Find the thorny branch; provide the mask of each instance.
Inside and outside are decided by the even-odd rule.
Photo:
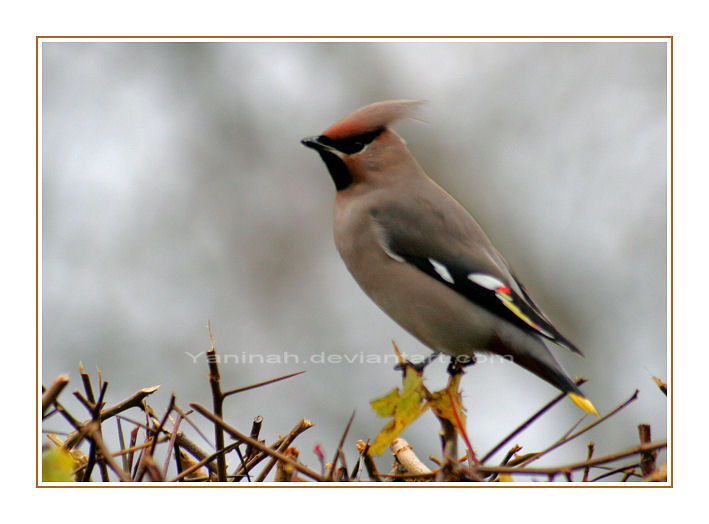
[[[637,398],[637,391],[625,402],[587,426],[577,430],[578,422],[562,437],[542,451],[518,455],[521,446],[512,447],[498,467],[487,463],[494,455],[536,421],[564,397],[561,393],[535,413],[492,448],[477,464],[472,447],[466,438],[467,457],[457,458],[457,435],[465,435],[464,418],[459,412],[451,390],[447,391],[453,416],[439,417],[441,426],[442,460],[430,459],[439,466],[432,470],[418,458],[404,439],[400,438],[391,443],[397,461],[395,472],[381,476],[369,451],[369,442],[357,441],[358,458],[350,474],[347,469],[345,441],[352,426],[354,414],[350,418],[334,453],[332,463],[325,466],[320,445],[315,448],[322,461],[323,473],[318,473],[299,461],[300,452],[291,445],[298,435],[313,425],[304,418],[293,429],[270,445],[259,439],[264,417],[254,417],[249,434],[240,432],[223,419],[223,404],[226,397],[293,377],[303,372],[293,373],[247,386],[223,390],[210,326],[209,376],[214,412],[194,403],[190,406],[214,425],[214,452],[205,452],[179,429],[185,419],[207,441],[195,425],[178,406],[173,392],[164,415],[158,417],[146,400],[159,386],[144,388],[113,406],[104,407],[108,383],[104,381],[99,370],[98,386],[96,390],[81,364],[80,373],[83,392],[74,391],[74,395],[90,414],[90,419],[80,423],[58,400],[70,379],[61,375],[47,388],[42,388],[42,416],[48,420],[57,412],[75,429],[64,441],[51,433],[46,436],[55,445],[70,451],[77,462],[74,474],[78,480],[90,481],[94,466],[98,467],[103,481],[109,481],[109,469],[120,482],[139,481],[144,477],[153,482],[166,481],[170,463],[174,460],[177,470],[171,481],[239,481],[246,478],[251,482],[265,482],[275,465],[277,469],[275,481],[303,481],[299,474],[319,482],[358,481],[364,469],[369,481],[380,482],[384,479],[396,481],[510,481],[513,477],[546,476],[549,481],[559,478],[573,481],[572,473],[581,469],[583,482],[594,482],[617,475],[622,477],[621,483],[633,478],[648,481],[667,480],[666,464],[656,466],[657,452],[667,446],[666,440],[652,441],[649,425],[641,424],[637,428],[641,445],[616,453],[593,457],[594,444],[589,442],[586,460],[553,467],[531,467],[531,463],[583,434],[622,410]],[[102,433],[101,423],[113,417],[117,420],[120,451],[109,451]],[[143,424],[120,414],[134,407],[143,409],[146,419]],[[238,464],[233,475],[226,474],[226,456],[233,451],[238,455]],[[128,443],[124,442],[122,420],[133,426]],[[90,445],[86,455],[77,447],[85,439]],[[157,466],[156,455],[159,446],[166,454]],[[236,440],[230,444],[224,444],[225,433]],[[612,464],[628,457],[635,457],[620,465]],[[145,442],[137,442],[141,430],[145,436]],[[595,476],[590,475],[592,469],[603,470]],[[137,461],[132,460],[135,452],[140,452]],[[170,415],[173,411],[178,415],[174,421]],[[577,378],[579,386],[585,380]],[[185,451],[197,460],[189,459]]]

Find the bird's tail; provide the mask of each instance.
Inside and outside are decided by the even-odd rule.
[[[507,349],[512,355],[514,362],[548,382],[566,393],[577,406],[588,413],[599,416],[598,411],[590,400],[586,397],[553,354],[545,341],[538,337],[532,336],[520,331],[510,330],[501,334],[510,337],[507,348],[514,348],[513,350]]]
[[[567,394],[574,403],[580,408],[588,413],[599,416],[599,414],[597,410],[593,404],[589,399],[582,395],[574,392],[568,392]]]

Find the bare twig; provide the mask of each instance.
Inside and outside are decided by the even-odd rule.
[[[99,425],[95,422],[91,422],[87,427],[89,435],[93,444],[97,447],[101,454],[103,459],[108,465],[119,477],[122,482],[130,482],[131,480],[130,476],[117,464],[111,455],[110,451],[106,447],[102,439],[99,429]]]
[[[157,391],[160,386],[155,386],[143,388],[124,400],[101,411],[101,421],[103,421],[122,412],[134,407],[142,407],[143,399]]]
[[[275,443],[270,446],[270,449],[277,450],[285,443],[285,447],[282,449],[287,449],[298,435],[314,425],[307,419],[301,419],[291,431],[284,437],[278,439]],[[257,451],[248,461],[245,468],[241,467],[234,473],[234,482],[240,482],[244,477],[246,472],[250,471],[268,455],[262,451]],[[266,445],[260,441],[259,441],[262,445]]]
[[[101,450],[97,450],[98,446],[96,436],[101,437],[101,425],[99,417],[100,413],[100,407],[104,397],[108,384],[104,382],[101,389],[98,401],[94,404],[90,404],[88,400],[83,397],[80,392],[76,391],[73,394],[82,402],[89,412],[91,416],[91,421],[87,424],[82,425],[82,427],[87,426],[86,432],[91,438],[89,460],[83,475],[82,480],[84,482],[90,481],[90,477],[94,466],[98,460],[97,453]],[[100,471],[103,481],[108,481],[108,476],[105,463],[101,461]]]
[[[208,320],[208,330],[211,343],[211,347],[206,353],[209,371],[208,376],[212,394],[213,406],[213,412],[219,419],[223,419],[223,406],[224,396],[221,389],[220,379],[220,375],[213,334],[211,328],[211,324]],[[226,482],[227,478],[226,467],[226,461],[224,453],[217,455],[217,472],[219,482]],[[215,447],[220,451],[224,446],[224,431],[220,425],[215,424],[214,428],[215,434]]]
[[[469,440],[466,429],[463,424],[457,409],[455,401],[449,387],[445,389],[448,395],[451,408],[462,437],[467,447],[466,455],[470,458],[470,463],[477,465],[480,463],[477,458],[472,446]],[[449,379],[449,386],[453,380]]]
[[[124,435],[122,429],[121,421],[119,417],[116,417],[118,437],[119,437],[119,443],[121,451],[122,468],[129,471],[130,469],[127,462],[127,456],[125,452],[126,446],[125,447]]]
[[[69,383],[69,379],[67,375],[59,375],[48,389],[42,394],[42,415],[44,416],[48,408],[52,405],[66,385]]]
[[[667,444],[666,440],[645,444],[620,452],[597,457],[589,461],[578,462],[563,466],[539,468],[519,467],[481,466],[475,468],[478,472],[485,473],[535,474],[540,474],[544,475],[564,473],[565,472],[614,461],[646,451],[664,448]]]
[[[292,461],[280,453],[272,449],[258,441],[251,438],[232,427],[197,403],[191,403],[190,406],[203,416],[221,427],[234,438],[251,445],[256,448],[262,451],[271,457],[293,463],[294,467],[302,473],[310,477],[319,481],[326,481],[326,478],[307,467],[299,463]]]
[[[559,438],[557,442],[561,442],[567,439],[578,426],[584,421],[587,416],[588,415],[584,414]]]
[[[100,414],[100,420],[103,421],[128,409],[135,407],[140,407],[144,398],[153,393],[159,388],[159,385],[147,388],[143,388],[126,399],[112,406],[102,410]],[[65,443],[65,449],[69,449],[75,446],[80,440],[82,436],[78,430],[69,435]],[[67,412],[57,406],[57,407],[63,415]],[[77,422],[79,427],[82,425]],[[69,420],[66,416],[68,413],[64,416]],[[75,427],[78,426],[71,424]]]
[[[131,432],[129,451],[126,461],[127,463],[126,471],[130,471],[133,469],[133,465],[134,451],[137,440],[138,433],[140,428],[136,426]]]
[[[667,387],[666,383],[657,377],[656,376],[652,376],[652,378],[655,383],[664,395],[667,396]]]
[[[312,425],[309,421],[302,419],[291,431],[287,437],[283,439],[278,447],[272,446],[271,449],[274,449],[278,452],[287,455],[285,452],[297,435],[301,432],[301,427],[306,423],[308,427]],[[276,463],[278,459],[272,457],[255,480],[255,482],[263,482],[268,474]],[[248,474],[250,468],[244,468],[244,472]]]
[[[641,453],[640,465],[643,478],[644,477],[652,473],[656,468],[655,462],[657,453],[654,451],[648,451]],[[638,427],[639,436],[641,444],[646,444],[651,442],[651,428],[649,424],[640,424]]]
[[[155,462],[154,457],[149,454],[145,454],[143,458],[144,466],[144,470],[149,474],[151,482],[162,482],[165,480],[160,469]]]
[[[174,406],[175,400],[175,396],[174,391],[171,395],[167,410],[166,410],[165,414],[157,427],[153,431],[153,437],[152,444],[149,451],[149,455],[152,457],[154,453],[157,442],[161,432]]]
[[[594,442],[590,441],[587,446],[587,461],[590,461],[592,458],[594,450]],[[587,482],[590,470],[590,466],[585,466],[584,471],[582,479],[583,482]]]
[[[453,465],[457,463],[457,433],[452,422],[442,417],[437,416],[441,425],[440,435],[442,444],[442,466],[438,471],[436,481],[444,481],[452,471]]]
[[[153,440],[149,439],[141,444],[137,444],[133,446],[128,448],[122,449],[119,451],[111,453],[113,457],[126,456],[133,452],[144,449],[149,448],[152,444]],[[169,441],[169,436],[163,436],[158,439],[158,443]]]
[[[595,466],[606,463],[611,462],[649,450],[664,448],[667,444],[666,440],[660,441],[638,446],[624,451],[603,456],[587,461],[554,467],[533,468],[525,467],[489,466],[482,465],[472,468],[474,472],[481,473],[512,474],[539,475],[547,475],[552,482],[554,476],[560,474],[566,474],[575,470],[582,469],[588,466]],[[438,470],[434,470],[430,473],[417,475],[405,474],[394,476],[403,479],[410,479],[429,480],[434,478]]]
[[[559,441],[542,451],[531,457],[525,464],[528,464],[539,459],[540,458],[584,433],[611,417],[626,407],[631,403],[637,399],[638,393],[636,389],[632,396],[622,404],[612,411],[605,415],[597,419],[592,423],[578,431]]]
[[[263,482],[272,469],[277,463],[277,457],[273,456],[255,479],[256,483]],[[282,454],[286,457],[285,452],[288,448],[287,441],[283,440],[279,447],[274,452]],[[248,475],[248,469],[244,468],[245,473]]]
[[[181,431],[177,433],[176,442],[180,447],[185,449],[191,455],[198,460],[202,460],[208,456],[206,452],[204,451]],[[217,467],[215,462],[208,461],[205,465],[212,472],[216,474],[217,472]]]
[[[340,457],[344,458],[342,449],[343,445],[351,426],[355,415],[355,411],[354,411],[349,419],[339,443],[332,461],[332,467],[328,476],[329,481],[333,481],[338,459]]]
[[[90,378],[88,374],[85,370],[82,363],[79,361],[79,370],[82,381],[86,395],[86,397],[91,404],[95,404],[95,400]]]
[[[363,458],[365,466],[367,470],[370,480],[377,482],[382,482],[379,473],[373,459],[369,453],[370,444],[369,439],[365,444],[361,439],[357,443],[357,448]]]
[[[561,393],[540,409],[501,441],[479,461],[484,464],[498,451],[517,435],[523,431],[542,415],[567,396],[567,393]],[[575,380],[576,385],[579,386],[587,381],[581,377]]]
[[[108,385],[108,382],[102,382],[99,374],[99,384],[100,390],[98,399],[96,400],[91,414],[92,419],[98,423],[97,433],[102,437],[102,428],[100,420],[100,411],[104,404],[104,400]],[[106,463],[102,456],[105,449],[105,447],[100,449],[99,462],[99,468],[102,479],[105,483],[109,480],[108,473],[108,469]],[[90,381],[89,382],[89,394],[92,399],[93,397],[93,391],[91,390]]]
[[[624,474],[621,480],[621,482],[626,482],[630,476],[634,475],[638,475],[635,472],[635,468],[633,468],[628,470],[624,473]]]
[[[174,409],[180,414],[181,414],[183,418],[195,431],[209,446],[213,447],[213,444],[200,429],[195,423],[193,423],[189,417],[193,412],[193,410],[188,410],[185,412],[182,411],[180,407],[176,404]],[[214,471],[216,474],[216,469]]]
[[[259,415],[254,418],[251,429],[250,433],[250,437],[255,440],[258,440],[259,435],[263,420],[262,416]],[[252,446],[247,446],[245,453],[245,460],[248,461],[256,451]]]
[[[523,448],[516,443],[506,454],[502,461],[500,462],[500,466],[515,465],[515,461],[511,461],[515,454]],[[492,482],[496,480],[498,476],[497,474],[492,474],[487,480],[488,482]]]
[[[181,412],[179,412],[174,423],[170,438],[166,454],[166,457],[163,469],[163,477],[166,477],[167,475],[169,464],[173,451],[177,454],[176,441],[178,432],[180,424],[183,419]]]
[[[192,465],[188,468],[183,470],[174,478],[169,481],[174,482],[181,480],[181,479],[190,475],[208,463],[215,460],[219,455],[224,455],[228,452],[237,447],[241,442],[235,442],[230,444],[225,448],[219,450],[196,463]]]
[[[222,396],[225,397],[252,389],[260,387],[284,380],[301,374],[305,373],[305,369],[304,371],[297,372],[286,375],[254,384],[247,386],[241,387],[226,391],[227,392],[222,392]]]
[[[633,464],[627,465],[612,469],[592,479],[591,482],[595,482],[616,474],[624,473],[623,479],[627,479],[632,473],[638,465],[637,463]]]

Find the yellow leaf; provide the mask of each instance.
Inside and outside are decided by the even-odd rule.
[[[429,403],[431,407],[438,416],[449,421],[456,429],[459,433],[463,434],[466,422],[466,418],[464,414],[464,408],[462,404],[462,398],[458,389],[462,374],[458,374],[450,379],[448,386],[444,389],[433,393]],[[458,418],[463,427],[461,428],[458,422]]]
[[[375,456],[384,452],[390,444],[402,431],[422,414],[428,406],[423,403],[427,393],[422,381],[421,375],[411,368],[406,367],[403,390],[395,389],[385,396],[371,402],[374,411],[381,416],[389,416],[394,418],[381,430],[370,448],[370,453]]]
[[[73,476],[74,470],[77,465],[69,452],[59,447],[43,452],[42,459],[42,482],[71,482],[74,480]]]
[[[377,415],[384,417],[393,416],[394,412],[400,401],[399,388],[396,388],[387,395],[369,402]]]

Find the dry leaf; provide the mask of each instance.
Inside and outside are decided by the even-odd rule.
[[[370,454],[377,455],[383,453],[395,438],[427,409],[428,405],[423,403],[427,393],[420,374],[410,367],[406,367],[403,389],[400,393],[398,387],[385,396],[375,400],[370,403],[375,412],[381,416],[394,417],[381,431],[370,448]]]

